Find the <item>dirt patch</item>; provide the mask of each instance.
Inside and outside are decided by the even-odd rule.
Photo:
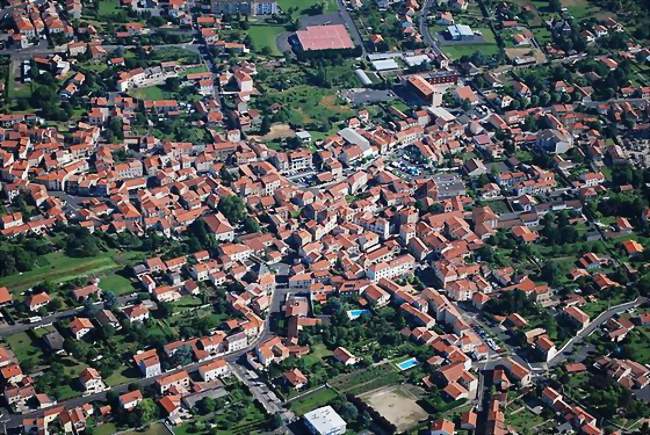
[[[419,389],[411,385],[393,385],[368,392],[358,396],[361,400],[383,417],[395,427],[397,433],[405,432],[428,418],[428,413],[421,407],[417,404]]]
[[[295,131],[287,124],[275,124],[271,126],[270,131],[266,135],[262,136],[253,136],[251,137],[257,140],[263,142],[267,141],[271,141],[277,139],[295,137]]]
[[[534,56],[537,64],[541,64],[546,62],[546,58],[544,54],[541,50],[535,48],[529,47],[524,48],[506,48],[505,51],[507,57],[511,60],[518,57]]]
[[[324,107],[330,110],[340,113],[345,111],[345,108],[341,107],[341,105],[337,103],[337,96],[335,95],[329,95],[325,96],[320,100],[320,104]]]

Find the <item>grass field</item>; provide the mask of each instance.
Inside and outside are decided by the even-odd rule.
[[[7,342],[19,361],[23,362],[30,359],[34,364],[38,365],[42,363],[44,359],[44,354],[40,347],[29,335],[27,332],[22,332],[14,334],[5,337],[6,342]]]
[[[495,36],[489,27],[477,27],[473,29],[481,32],[485,41],[481,43],[471,44],[443,45],[440,47],[452,60],[456,60],[464,56],[470,56],[476,52],[479,52],[485,56],[491,56],[496,54],[499,52],[499,48],[496,43]]]
[[[151,86],[149,87],[135,88],[129,91],[129,93],[132,97],[143,100],[155,100],[174,99],[175,97],[174,93],[165,90],[159,86]]]
[[[631,354],[629,358],[641,364],[650,364],[650,348],[647,343],[650,343],[650,329],[646,326],[644,327],[638,327],[629,333],[623,344],[624,344]]]
[[[248,34],[252,41],[252,49],[256,52],[260,52],[266,48],[269,50],[272,55],[277,56],[281,55],[276,42],[277,36],[286,31],[283,26],[275,25],[262,25],[254,24],[249,27]]]
[[[309,85],[297,85],[283,92],[273,91],[268,93],[271,101],[282,103],[288,113],[288,122],[293,127],[302,127],[308,124],[315,123],[324,123],[328,125],[343,118],[347,118],[353,115],[352,110],[348,107],[338,103],[333,91]]]
[[[329,384],[340,393],[353,394],[359,394],[387,385],[397,383],[401,381],[401,377],[394,365],[387,362],[386,364],[359,370],[346,374],[339,375],[331,380]]]
[[[135,289],[129,279],[117,273],[113,272],[108,274],[100,279],[99,285],[102,290],[106,291],[110,291],[118,295],[128,294],[134,292]]]
[[[286,11],[290,8],[297,8],[300,14],[305,14],[308,9],[320,3],[324,3],[324,13],[334,12],[338,9],[337,7],[336,0],[278,0],[278,6],[284,11]]]
[[[324,344],[318,343],[311,347],[311,352],[303,358],[307,366],[310,367],[321,362],[323,359],[328,357],[332,355],[332,352],[326,348]]]
[[[0,285],[9,287],[14,292],[20,292],[44,281],[49,281],[53,283],[60,283],[76,278],[109,271],[120,267],[113,258],[111,252],[103,253],[95,257],[81,258],[68,257],[63,252],[54,252],[39,258],[39,265],[30,271],[20,274],[16,274],[0,278]]]
[[[327,387],[326,387],[319,390],[299,398],[290,402],[290,409],[298,415],[302,415],[314,409],[325,405],[337,397],[337,393],[333,390]]]
[[[119,0],[99,0],[98,5],[98,15],[105,17],[110,17],[116,12],[120,10],[119,4]]]
[[[143,431],[130,430],[126,432],[122,432],[122,435],[169,435],[170,433],[162,423],[157,422],[152,424]]]

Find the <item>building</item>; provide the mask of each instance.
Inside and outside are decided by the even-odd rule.
[[[538,134],[536,142],[536,146],[541,150],[554,154],[563,154],[573,147],[573,138],[570,132],[565,130],[547,129]]]
[[[341,24],[326,25],[310,26],[296,32],[296,37],[300,50],[304,52],[312,51],[333,50],[342,50],[354,48],[354,45],[345,26]]]
[[[254,16],[263,15],[272,15],[278,13],[278,6],[276,0],[211,0],[211,8],[213,13],[230,15],[239,14]]]
[[[447,31],[451,39],[457,41],[467,40],[471,40],[475,36],[473,31],[470,26],[462,24],[455,24],[447,27]]]
[[[305,425],[312,434],[317,435],[336,435],[345,433],[347,429],[347,424],[336,412],[330,405],[313,410],[303,415]]]
[[[204,382],[210,382],[220,377],[224,376],[228,374],[229,370],[228,366],[225,360],[219,358],[207,363],[201,365],[198,369],[199,374],[201,378]]]

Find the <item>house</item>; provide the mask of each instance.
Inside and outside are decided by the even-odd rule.
[[[3,306],[9,304],[13,302],[13,297],[8,288],[6,287],[0,287],[0,306]]]
[[[455,435],[455,425],[452,421],[444,419],[439,419],[441,420],[436,420],[431,423],[431,428],[429,432],[430,435]]]
[[[143,396],[140,390],[136,390],[120,395],[118,400],[121,408],[127,411],[131,411],[140,404],[143,400]]]
[[[297,390],[302,388],[307,385],[308,381],[307,377],[297,368],[293,368],[283,374],[284,379],[286,384],[291,388]]]
[[[35,312],[48,305],[51,301],[51,299],[47,293],[43,292],[41,293],[31,294],[26,298],[26,303],[30,311]]]
[[[563,315],[575,326],[580,330],[584,329],[588,325],[590,320],[588,315],[583,311],[579,308],[575,306],[570,306],[563,309]]]
[[[505,368],[511,378],[522,386],[526,386],[531,384],[532,380],[532,376],[530,371],[520,364],[515,361],[511,358],[506,358]]]
[[[87,394],[94,394],[105,390],[106,388],[101,376],[97,370],[91,367],[88,367],[82,371],[79,377],[80,384],[84,389]]]
[[[94,328],[94,326],[90,320],[90,319],[82,317],[75,317],[70,323],[69,327],[72,334],[77,340],[81,339],[84,336]]]
[[[204,382],[210,382],[227,375],[229,371],[228,365],[224,359],[219,358],[199,366],[198,371],[199,375]]]
[[[163,394],[171,388],[173,387],[179,390],[186,390],[190,386],[191,380],[188,374],[184,369],[179,372],[164,376],[158,379],[156,382],[160,393]]]
[[[150,318],[150,314],[149,310],[145,304],[139,303],[141,304],[134,305],[127,307],[123,308],[123,313],[129,322],[130,323],[141,323]]]
[[[150,349],[146,351],[141,351],[134,355],[133,359],[136,365],[139,369],[143,376],[147,378],[158,376],[162,373],[160,361],[159,357],[157,353],[156,349]]]
[[[346,366],[353,365],[357,363],[360,359],[356,357],[344,347],[337,347],[333,353],[334,358],[341,363]]]

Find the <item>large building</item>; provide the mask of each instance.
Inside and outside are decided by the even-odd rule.
[[[266,15],[272,15],[278,13],[278,8],[276,0],[211,0],[211,6],[213,13],[222,14],[241,14],[253,16]]]
[[[333,50],[342,50],[354,48],[354,45],[345,26],[341,24],[326,25],[310,26],[296,32],[296,37],[301,50],[305,52],[310,51]]]
[[[311,411],[304,414],[303,418],[307,428],[313,435],[336,435],[345,433],[347,429],[347,424],[336,412],[332,407],[328,405]]]
[[[473,39],[475,35],[470,26],[461,24],[456,24],[451,26],[448,26],[447,30],[452,40],[460,41],[461,40],[468,40]]]

